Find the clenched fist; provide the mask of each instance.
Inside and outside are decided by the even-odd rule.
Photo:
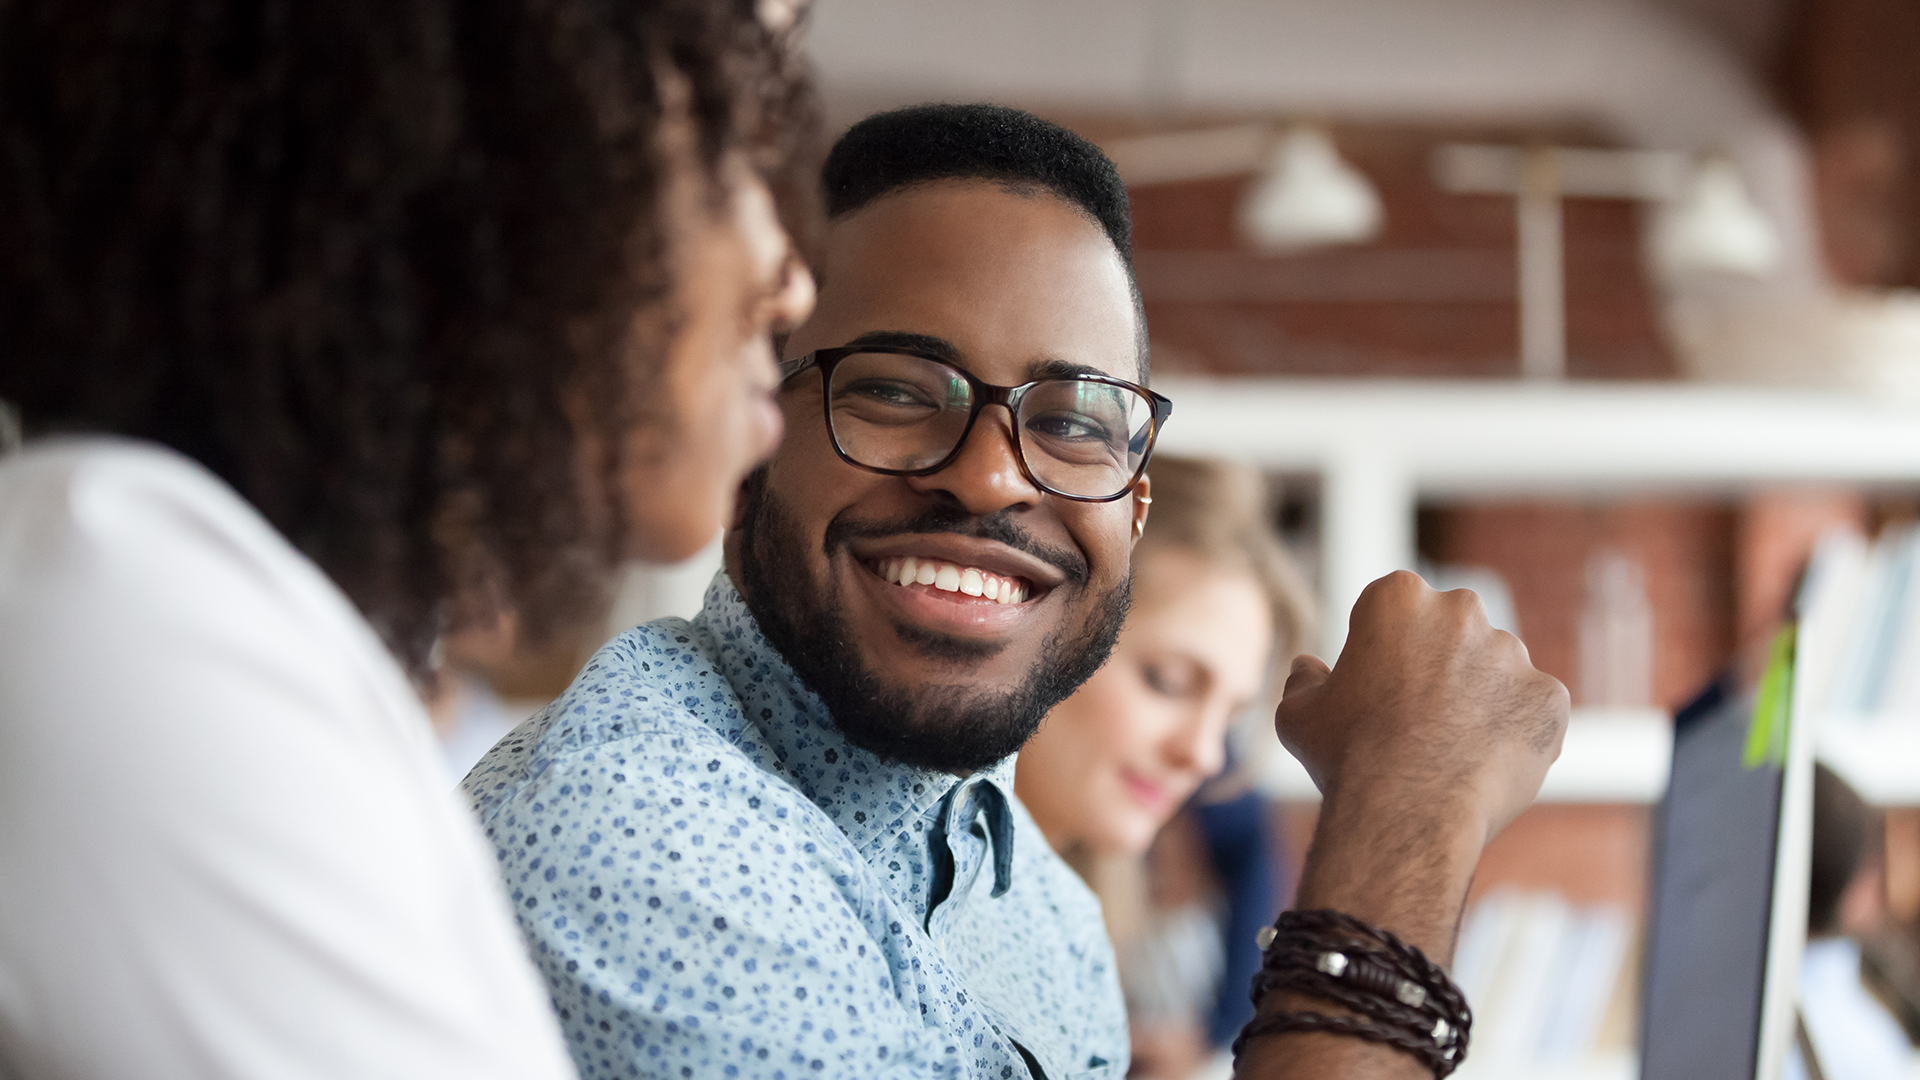
[[[1569,715],[1569,696],[1560,682],[1532,667],[1525,647],[1513,635],[1490,627],[1478,598],[1469,591],[1435,592],[1416,575],[1402,571],[1373,582],[1353,608],[1346,646],[1331,671],[1316,657],[1295,660],[1275,721],[1280,740],[1305,766],[1329,804],[1364,810],[1370,819],[1382,812],[1410,813],[1478,824],[1482,845],[1532,802],[1549,766],[1558,756]]]
[[[1370,584],[1354,607],[1347,642],[1333,669],[1312,657],[1296,659],[1275,721],[1281,741],[1303,763],[1325,796],[1294,901],[1300,909],[1331,908],[1393,933],[1442,965],[1449,963],[1472,873],[1485,844],[1531,802],[1561,746],[1570,710],[1565,687],[1533,667],[1521,642],[1489,625],[1477,596],[1465,591],[1437,593],[1415,575],[1401,571]],[[1409,1080],[1428,1074],[1419,1060],[1386,1045],[1320,1033],[1294,1033],[1251,1041],[1236,1065],[1240,1080]],[[1260,1011],[1342,1011],[1330,1002],[1285,992],[1265,995]]]

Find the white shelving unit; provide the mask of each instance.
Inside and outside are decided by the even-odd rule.
[[[1884,718],[1864,725],[1849,717],[1829,717],[1819,722],[1817,757],[1843,776],[1869,802],[1884,806],[1920,806],[1920,718]]]
[[[1542,494],[1618,496],[1659,492],[1729,495],[1782,483],[1829,482],[1891,487],[1920,485],[1920,413],[1837,392],[1665,384],[1446,382],[1168,378],[1155,384],[1177,404],[1160,446],[1169,452],[1236,457],[1275,471],[1316,474],[1321,481],[1321,554],[1328,656],[1338,654],[1352,602],[1369,581],[1415,562],[1414,519],[1421,498]],[[1640,802],[1657,798],[1665,783],[1671,741],[1664,715],[1577,714],[1562,757],[1543,787],[1543,801]],[[1920,718],[1887,718],[1870,725],[1822,724],[1821,755],[1878,803],[1920,805]],[[1312,798],[1312,785],[1291,760],[1276,763],[1273,780],[1278,790]]]
[[[1545,803],[1652,803],[1664,794],[1671,762],[1671,719],[1660,709],[1643,710],[1576,710],[1560,757],[1549,771],[1537,801]],[[1863,724],[1851,717],[1819,717],[1817,757],[1839,772],[1868,802],[1884,806],[1920,806],[1920,720],[1890,719]],[[1266,790],[1276,797],[1292,801],[1315,801],[1319,796],[1305,770],[1289,754],[1273,752],[1263,775]]]
[[[1558,760],[1549,771],[1537,801],[1551,803],[1652,803],[1664,793],[1671,767],[1671,720],[1662,709],[1640,710],[1577,710]],[[1305,769],[1290,755],[1277,749],[1270,754],[1263,774],[1263,787],[1272,796],[1290,801],[1314,801],[1320,797]]]
[[[1920,485],[1920,414],[1837,393],[1663,384],[1356,381],[1271,379],[1163,379],[1155,385],[1177,403],[1160,445],[1167,451],[1239,457],[1271,469],[1320,474],[1325,502],[1323,542],[1331,645],[1344,635],[1344,614],[1367,581],[1413,563],[1413,510],[1422,496],[1620,493],[1665,490],[1732,492],[1785,482],[1812,481]]]

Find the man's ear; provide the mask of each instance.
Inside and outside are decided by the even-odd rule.
[[[1152,501],[1150,477],[1144,473],[1132,488],[1133,508],[1132,542],[1137,543],[1142,537]]]

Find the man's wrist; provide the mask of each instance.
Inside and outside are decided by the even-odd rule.
[[[1334,909],[1390,931],[1443,965],[1450,961],[1459,915],[1486,837],[1486,825],[1468,813],[1436,811],[1398,801],[1392,806],[1329,798],[1322,806],[1294,907]]]

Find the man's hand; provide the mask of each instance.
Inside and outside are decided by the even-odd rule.
[[[1490,627],[1478,598],[1466,590],[1438,593],[1404,570],[1371,583],[1353,608],[1347,644],[1332,671],[1313,656],[1296,659],[1275,721],[1281,741],[1306,767],[1328,802],[1346,809],[1393,810],[1479,824],[1482,845],[1532,802],[1549,766],[1558,756],[1569,713],[1568,693],[1558,681],[1531,666],[1525,647],[1513,635]]]
[[[1472,872],[1484,845],[1531,802],[1561,746],[1569,713],[1568,693],[1558,681],[1533,668],[1520,641],[1488,624],[1478,598],[1469,592],[1436,593],[1414,574],[1399,572],[1371,584],[1354,607],[1347,644],[1333,670],[1311,656],[1295,660],[1275,722],[1282,741],[1306,767],[1323,794],[1322,809],[1298,889],[1296,907],[1335,909],[1392,932],[1447,965]],[[1390,1047],[1339,1035],[1294,1033],[1251,1040],[1236,1071],[1241,1080],[1412,1080],[1429,1074],[1414,1058]],[[1282,1011],[1343,1012],[1326,1001],[1275,992],[1260,1002],[1263,1016]]]

